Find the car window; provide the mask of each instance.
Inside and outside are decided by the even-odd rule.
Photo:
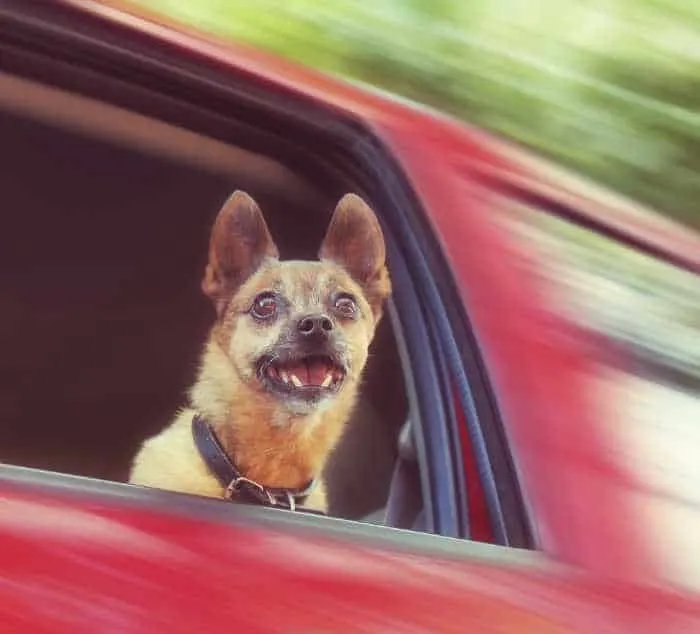
[[[700,334],[700,277],[589,230],[537,210],[522,208],[506,224],[540,261],[535,268],[543,278],[544,308],[573,326],[585,341],[593,342],[595,371],[586,379],[589,394],[609,448],[626,474],[644,526],[638,528],[644,532],[665,572],[675,582],[700,586],[700,542],[696,537],[700,521]]]
[[[118,482],[128,481],[139,448],[174,422],[175,412],[189,402],[188,389],[196,380],[200,356],[215,314],[200,285],[214,216],[235,189],[248,191],[260,205],[283,259],[316,259],[331,210],[348,185],[320,177],[311,182],[297,166],[301,159],[276,160],[277,152],[260,142],[236,144],[237,135],[224,142],[213,136],[98,99],[17,77],[0,74],[0,136],[4,153],[13,157],[0,174],[4,206],[12,211],[0,236],[0,393],[5,421],[0,427],[0,459],[3,463]],[[399,432],[409,418],[406,377],[397,342],[402,323],[390,315],[380,321],[373,338],[358,402],[335,449],[327,459],[324,480],[330,516],[383,524],[397,455]],[[411,490],[410,503],[422,506],[421,494]],[[271,124],[261,115],[255,124],[268,131]],[[401,285],[394,284],[394,301]]]

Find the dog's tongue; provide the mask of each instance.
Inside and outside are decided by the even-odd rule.
[[[303,385],[316,386],[321,386],[325,381],[328,371],[328,366],[321,360],[315,361],[305,362],[291,368],[290,367],[290,372],[294,374],[300,380]]]
[[[321,386],[326,378],[328,371],[328,367],[323,361],[312,361],[312,362],[305,364],[306,373],[305,382],[310,385]]]

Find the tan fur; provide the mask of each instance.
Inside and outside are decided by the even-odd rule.
[[[293,261],[281,263],[254,201],[239,192],[231,197],[220,213],[213,230],[209,261],[203,286],[217,308],[218,316],[205,347],[197,379],[190,391],[190,403],[163,432],[145,441],[137,455],[128,481],[132,483],[222,498],[224,491],[200,457],[192,439],[191,420],[197,412],[211,424],[226,451],[246,477],[269,487],[299,488],[312,479],[320,477],[327,459],[339,440],[355,404],[360,379],[384,300],[391,290],[384,262],[384,245],[379,226],[370,210],[358,197],[345,197],[338,207],[321,250],[322,262]],[[284,400],[266,390],[255,375],[256,360],[282,340],[287,329],[303,315],[329,312],[329,298],[342,291],[355,296],[360,314],[358,320],[335,320],[335,327],[349,366],[345,381],[339,392],[312,405]],[[287,301],[285,317],[263,325],[250,317],[249,308],[259,292],[273,290]],[[353,222],[337,222],[353,214],[359,216],[354,226],[363,229],[364,250],[354,242],[349,250],[338,230],[346,231],[348,239],[354,238]],[[306,506],[321,510],[326,509],[325,488],[321,482],[307,500]]]

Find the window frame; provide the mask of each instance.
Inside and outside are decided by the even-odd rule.
[[[521,547],[532,546],[526,514],[488,376],[459,290],[419,201],[398,161],[375,134],[362,122],[323,103],[302,96],[284,87],[268,84],[186,50],[83,13],[73,7],[12,0],[0,16],[0,51],[4,70],[18,76],[98,99],[258,153],[265,146],[267,155],[284,164],[293,164],[312,180],[325,177],[343,180],[374,204],[386,235],[394,288],[389,314],[403,357],[410,418],[415,425],[415,440],[422,482],[427,531],[453,537],[470,538],[463,451],[454,407],[462,409],[484,489],[496,543]]]

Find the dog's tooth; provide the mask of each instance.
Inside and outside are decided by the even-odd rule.
[[[303,386],[303,383],[296,374],[291,374],[291,375],[290,379],[294,386],[298,388]]]
[[[330,372],[328,373],[327,373],[321,385],[321,387],[326,388],[331,384],[332,380],[332,376]]]
[[[279,372],[280,376],[284,383],[289,383],[290,378],[286,370],[281,369]]]

